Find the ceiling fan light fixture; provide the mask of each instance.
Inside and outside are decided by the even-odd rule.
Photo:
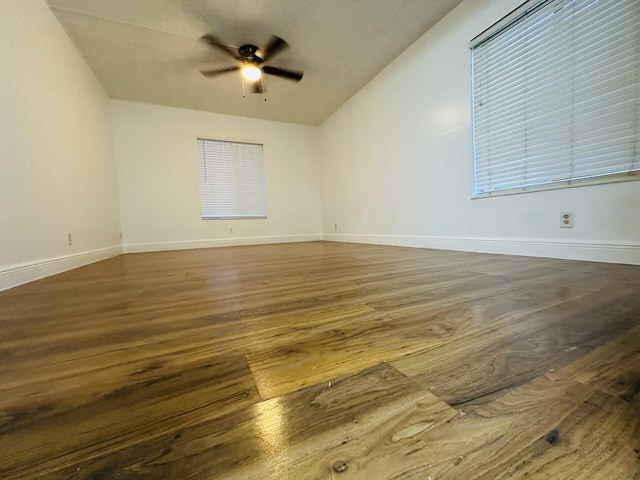
[[[265,47],[261,49],[253,44],[245,44],[239,47],[237,55],[229,45],[222,42],[212,34],[205,34],[201,39],[213,47],[240,62],[235,66],[205,70],[200,71],[205,77],[210,78],[230,72],[240,71],[244,98],[246,92],[245,88],[249,85],[249,93],[263,94],[264,90],[263,74],[282,78],[288,80],[299,82],[303,78],[304,72],[274,66],[269,63],[273,56],[288,48],[288,42],[273,34]]]
[[[248,81],[254,82],[260,79],[262,75],[261,69],[255,65],[251,64],[247,64],[242,67],[241,71],[244,78]]]

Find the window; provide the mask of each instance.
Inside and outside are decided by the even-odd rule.
[[[200,162],[200,175],[202,219],[255,218],[266,218],[267,213],[266,204],[265,170],[262,145],[256,144],[222,141],[203,139],[198,139]]]
[[[474,157],[475,171],[474,196],[483,196],[495,193],[507,193],[588,183],[638,179],[640,168],[640,0],[530,0],[472,41]]]

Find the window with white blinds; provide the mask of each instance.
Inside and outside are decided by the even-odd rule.
[[[263,218],[267,217],[265,170],[262,145],[256,144],[222,141],[203,139],[198,139],[198,144],[200,160],[200,175],[202,219]]]
[[[472,41],[474,154],[475,172],[474,196],[480,196],[588,183],[638,179],[640,168],[640,0],[530,0]]]

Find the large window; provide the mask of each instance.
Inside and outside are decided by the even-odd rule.
[[[202,219],[255,218],[265,218],[267,214],[266,199],[265,170],[262,145],[256,144],[222,141],[203,139],[198,139],[200,162],[200,174]]]
[[[517,192],[545,188],[639,178],[640,167],[640,0],[530,0],[472,41],[475,196]]]

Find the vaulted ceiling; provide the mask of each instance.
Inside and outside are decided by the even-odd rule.
[[[459,0],[49,0],[49,5],[112,98],[318,126],[322,122],[456,5]],[[234,59],[199,40],[204,33],[212,33],[234,49],[248,42],[262,47],[274,34],[286,40],[291,46],[273,58],[272,65],[306,72],[299,84],[270,75],[263,80],[267,93],[243,95],[242,82],[238,71],[213,78],[205,78],[198,70],[236,65]]]

